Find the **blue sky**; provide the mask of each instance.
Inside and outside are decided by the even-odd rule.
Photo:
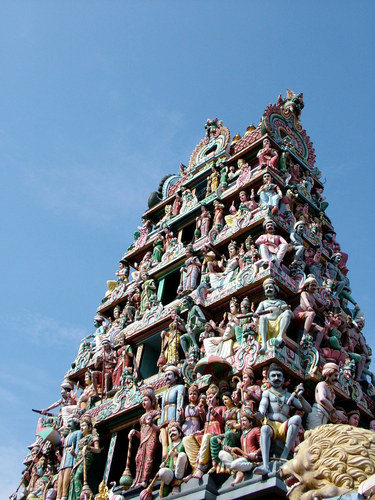
[[[46,407],[58,398],[61,379],[75,357],[80,339],[93,331],[92,319],[106,288],[106,279],[112,279],[119,259],[131,242],[133,233],[147,207],[147,198],[165,174],[177,172],[180,161],[187,164],[191,153],[204,134],[204,123],[208,117],[222,119],[233,135],[244,132],[251,122],[257,124],[265,107],[289,88],[305,94],[302,124],[314,143],[318,165],[326,181],[325,195],[330,204],[326,214],[332,219],[343,251],[349,253],[348,264],[353,293],[366,315],[365,336],[374,345],[373,269],[375,172],[374,165],[374,5],[372,1],[259,2],[189,1],[18,1],[2,0],[0,7],[0,111],[1,225],[2,243],[0,247],[2,335],[0,449],[0,492],[3,499],[17,486],[27,445],[33,441],[37,417],[30,409]]]

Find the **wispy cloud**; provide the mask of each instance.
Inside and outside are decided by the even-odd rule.
[[[68,323],[60,323],[55,319],[45,315],[28,311],[24,311],[20,316],[10,318],[9,323],[10,330],[21,339],[26,338],[34,344],[41,344],[49,346],[63,345],[70,341],[75,341],[77,344],[83,337],[87,335],[87,331],[76,327]],[[28,327],[26,331],[25,327],[26,323]]]

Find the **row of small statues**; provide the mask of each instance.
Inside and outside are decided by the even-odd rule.
[[[359,382],[367,383],[366,376],[370,375],[374,385],[374,378],[368,369],[371,359],[371,350],[367,344],[363,335],[364,319],[358,308],[354,310],[354,317],[339,308],[333,308],[332,304],[325,302],[318,292],[319,288],[318,282],[314,275],[308,275],[300,292],[299,305],[292,311],[289,305],[278,297],[279,288],[273,278],[267,278],[263,283],[265,298],[255,307],[246,296],[240,303],[236,297],[231,298],[229,309],[218,324],[208,319],[200,306],[196,304],[190,295],[185,295],[180,302],[170,309],[170,322],[167,329],[161,332],[161,349],[158,362],[159,370],[166,364],[180,365],[186,360],[195,363],[202,357],[218,357],[226,361],[240,348],[247,349],[250,345],[255,351],[255,356],[263,354],[272,346],[281,346],[284,342],[289,327],[292,323],[299,333],[297,342],[310,337],[315,349],[320,349],[325,357],[332,357],[342,364],[349,361],[354,364],[353,377]],[[92,372],[93,392],[98,397],[98,387],[101,383],[101,397],[121,387],[124,370],[128,373],[137,373],[138,369],[132,347],[127,339],[125,325],[122,320],[127,312],[126,306],[122,312],[117,305],[114,310],[114,319],[108,329],[104,317],[96,316],[94,321],[96,328],[93,345],[85,338],[74,365],[76,369],[90,368]],[[186,319],[183,319],[181,311],[185,311]]]
[[[249,473],[265,476],[285,462],[291,453],[304,438],[304,428],[311,430],[327,423],[344,423],[357,427],[360,421],[360,414],[357,409],[345,411],[336,407],[334,387],[338,379],[339,367],[334,363],[326,363],[322,370],[323,380],[316,385],[315,400],[312,406],[303,396],[304,389],[302,383],[289,393],[282,368],[275,362],[263,369],[262,380],[256,380],[252,368],[244,368],[241,378],[234,376],[230,385],[224,380],[217,385],[212,384],[202,393],[196,383],[187,387],[181,383],[179,368],[168,364],[164,369],[167,388],[163,393],[160,408],[152,387],[145,386],[142,393],[142,406],[145,412],[139,419],[139,430],[133,429],[128,434],[129,440],[125,470],[120,480],[120,485],[125,488],[145,488],[149,486],[152,475],[156,471],[154,466],[161,453],[162,461],[154,480],[161,480],[161,496],[179,492],[181,484],[194,478],[201,479],[205,473],[234,474],[232,485],[238,484]],[[46,416],[42,426],[58,427],[62,440],[62,451],[58,451],[41,439],[33,446],[22,481],[25,487],[25,499],[37,498],[77,500],[82,497],[82,491],[90,493],[86,478],[96,454],[101,451],[97,434],[93,431],[91,419],[80,411],[74,411],[76,396],[68,382],[64,380],[62,387],[61,409],[58,420]],[[134,437],[138,438],[139,444],[135,458],[132,451]],[[375,431],[375,419],[368,425]],[[276,466],[272,466],[273,456],[276,456]],[[274,448],[273,444],[277,439],[280,444]],[[134,478],[130,472],[136,470]]]

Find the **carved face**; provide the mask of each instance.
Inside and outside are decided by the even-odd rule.
[[[232,302],[230,304],[230,312],[233,314],[237,313],[238,311],[236,303]]]
[[[305,225],[303,224],[299,224],[296,229],[296,233],[300,235],[304,235],[303,234],[305,230]]]
[[[151,399],[147,396],[143,396],[142,401],[142,405],[145,410],[148,411],[152,409],[152,403]]]
[[[247,200],[247,196],[245,192],[241,192],[239,195],[239,198],[241,202],[246,202]]]
[[[263,175],[263,182],[264,184],[268,184],[271,183],[271,179],[272,179],[270,174],[267,173]]]
[[[282,371],[275,369],[268,373],[268,379],[272,387],[276,389],[281,389],[282,385],[284,381],[284,376]]]
[[[82,433],[84,436],[88,434],[90,430],[90,428],[87,422],[86,421],[82,421],[80,425],[80,429]]]
[[[276,295],[276,290],[273,284],[271,283],[266,283],[264,287],[264,292],[266,297],[269,298],[274,298]]]
[[[265,228],[267,233],[274,234],[275,230],[274,222],[270,221],[266,223]]]
[[[267,149],[270,148],[270,142],[268,138],[265,138],[263,141],[263,147]]]
[[[307,289],[308,292],[313,294],[314,293],[317,291],[317,283],[314,279],[314,281],[312,281],[308,284]]]
[[[348,424],[354,427],[358,427],[360,418],[358,414],[352,414],[349,419],[348,422]]]
[[[189,391],[188,395],[189,401],[190,404],[196,405],[198,401],[198,392],[194,390],[190,391]]]
[[[167,371],[165,375],[166,381],[168,385],[172,385],[176,383],[177,377],[177,375],[172,371]]]
[[[240,419],[241,429],[242,431],[247,430],[251,428],[252,424],[251,420],[247,417],[243,415],[242,415]]]
[[[246,373],[243,373],[242,377],[243,383],[246,386],[248,386],[252,384],[253,380],[253,378],[248,375],[250,374]]]
[[[169,428],[168,433],[172,441],[176,441],[180,436],[181,433],[180,432],[178,428],[174,426],[173,426]]]
[[[227,408],[231,408],[233,405],[233,403],[230,397],[226,395],[224,395],[222,399],[224,404]]]

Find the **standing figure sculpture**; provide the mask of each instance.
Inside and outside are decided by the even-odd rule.
[[[190,292],[197,288],[200,275],[201,263],[198,257],[194,256],[194,250],[192,246],[188,246],[185,251],[186,255],[186,259],[183,265],[180,270],[181,274],[181,281],[179,289],[182,292]]]
[[[78,443],[78,453],[76,456],[76,461],[71,474],[71,479],[68,500],[80,500],[84,479],[93,463],[94,459],[94,455],[100,453],[99,440],[97,436],[92,432],[93,428],[91,418],[83,416],[80,425],[82,436]],[[74,451],[71,455],[75,456]]]
[[[304,248],[303,236],[305,231],[306,226],[304,221],[299,221],[294,224],[294,231],[291,233],[290,238],[291,242],[294,247],[295,253],[295,261],[299,261],[303,260],[305,246]]]
[[[180,371],[176,366],[170,365],[164,367],[166,381],[168,387],[163,394],[162,399],[160,426],[162,449],[162,455],[164,460],[168,452],[168,447],[170,443],[167,428],[169,421],[181,421],[181,414],[180,410],[183,406],[185,391],[185,386],[179,383]]]
[[[152,472],[158,444],[159,428],[156,423],[161,413],[156,409],[157,401],[152,387],[146,387],[142,394],[142,405],[146,412],[140,417],[140,431],[133,429],[129,432],[129,441],[135,435],[140,441],[139,447],[135,458],[136,468],[136,475],[131,488],[141,486],[144,488],[148,485]]]
[[[267,349],[267,340],[274,339],[272,343],[278,347],[281,343],[292,318],[293,314],[286,302],[276,297],[279,290],[275,282],[272,278],[268,278],[263,283],[263,287],[266,299],[261,302],[254,314],[254,318],[259,317],[258,331],[261,338],[261,348],[260,352],[264,353]]]
[[[271,440],[279,439],[285,443],[283,451],[281,455],[281,460],[286,460],[293,445],[297,437],[302,421],[301,416],[297,415],[290,416],[292,406],[300,411],[311,412],[311,407],[307,401],[302,397],[303,387],[292,394],[283,389],[284,377],[283,371],[276,363],[272,363],[269,368],[268,373],[268,380],[271,387],[263,392],[261,401],[259,406],[259,410],[254,416],[262,421],[266,417],[266,423],[262,425],[260,439],[262,458],[263,463],[253,471],[257,474],[265,475],[271,472],[270,465],[270,454]]]
[[[67,425],[69,431],[67,436],[64,439],[64,449],[59,468],[58,479],[57,500],[66,500],[68,496],[71,476],[72,469],[76,461],[76,457],[78,454],[79,449],[78,445],[82,435],[79,429],[79,420],[75,418],[69,418]]]

